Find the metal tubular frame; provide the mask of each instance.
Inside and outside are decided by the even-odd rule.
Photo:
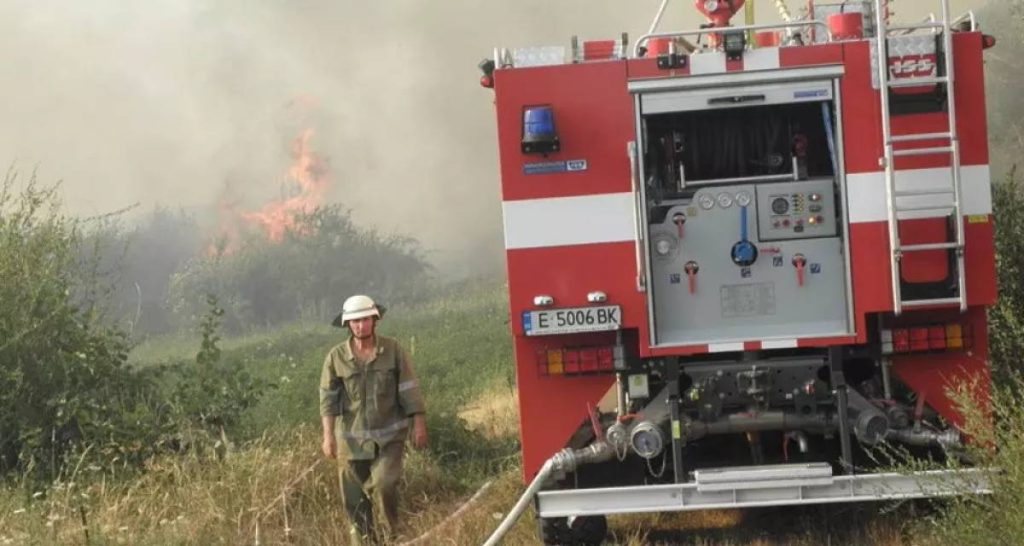
[[[963,313],[967,307],[964,250],[965,240],[962,201],[961,159],[957,128],[953,46],[951,25],[966,18],[972,20],[972,28],[977,28],[971,11],[950,23],[949,0],[941,0],[942,14],[940,21],[901,26],[887,26],[883,13],[883,0],[875,0],[876,50],[881,112],[881,123],[884,154],[879,162],[884,169],[890,251],[891,285],[894,314],[899,316],[905,307],[921,307],[935,305],[957,304]],[[946,84],[947,102],[948,132],[892,136],[889,88],[932,84]],[[953,201],[947,206],[898,206],[897,197],[906,196],[902,191],[897,195],[895,157],[949,154],[952,179],[952,191],[935,193],[952,193]],[[946,70],[946,75],[928,78],[912,78],[890,81],[888,61],[888,32],[893,31],[912,31],[919,29],[938,29],[942,33],[943,59]],[[957,272],[957,293],[955,297],[924,300],[903,300],[901,280],[902,257],[905,252],[935,250],[946,249],[955,253]],[[899,234],[900,213],[918,210],[936,210],[951,208],[955,226],[955,241],[933,245],[902,245]],[[931,138],[949,140],[949,146],[899,150],[894,149],[894,143],[926,140]]]
[[[831,41],[831,33],[828,27],[824,22],[816,20],[802,20],[791,22],[736,26],[667,32],[659,33],[649,33],[640,37],[634,46],[633,58],[639,58],[640,50],[649,40],[657,38],[680,38],[690,36],[696,36],[704,34],[718,34],[728,32],[741,32],[780,29],[785,29],[808,26],[820,26]]]

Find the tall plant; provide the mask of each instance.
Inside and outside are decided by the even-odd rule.
[[[92,453],[114,463],[141,459],[153,447],[149,436],[161,428],[150,421],[156,414],[148,409],[149,382],[126,366],[128,342],[124,333],[102,320],[102,306],[96,302],[106,291],[102,271],[83,249],[82,222],[62,216],[55,187],[41,187],[33,177],[21,184],[16,173],[9,172],[0,187],[0,471],[33,469],[35,475],[43,477],[57,473],[66,457],[74,450],[89,445]]]

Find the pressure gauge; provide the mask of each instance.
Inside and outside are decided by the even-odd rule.
[[[667,240],[663,239],[656,242],[656,252],[661,256],[666,256],[671,252],[672,248],[671,242]]]
[[[733,196],[727,193],[722,193],[718,194],[717,199],[718,205],[722,208],[728,208],[732,206],[733,202]]]
[[[775,197],[771,203],[771,208],[774,214],[779,215],[784,215],[789,211],[790,207],[789,201],[783,197]]]
[[[719,6],[719,0],[705,0],[704,7],[707,12],[713,12],[717,10]]]
[[[745,191],[740,191],[736,196],[735,200],[738,205],[742,207],[746,207],[750,204],[752,199],[749,193]]]
[[[698,199],[699,204],[701,208],[705,210],[709,210],[713,208],[715,204],[714,199],[708,194],[702,194]]]
[[[661,454],[664,448],[665,440],[660,428],[650,421],[643,421],[635,426],[632,431],[630,437],[630,444],[634,451],[641,457],[647,459],[651,459]]]

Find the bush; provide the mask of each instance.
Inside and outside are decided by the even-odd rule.
[[[86,224],[60,215],[56,188],[40,188],[32,178],[18,194],[15,175],[8,175],[0,190],[0,475],[22,471],[32,480],[48,480],[58,476],[71,457],[106,468],[138,466],[160,451],[197,447],[196,439],[223,437],[272,385],[249,374],[239,361],[223,360],[218,347],[221,310],[212,296],[200,327],[202,343],[195,361],[137,370],[127,365],[128,335],[113,324],[102,305],[114,291],[114,274],[119,266],[116,249],[119,240],[109,223]]]
[[[230,331],[237,332],[253,326],[267,327],[298,319],[326,321],[336,313],[343,298],[356,292],[369,293],[386,302],[406,302],[423,297],[424,280],[429,268],[420,254],[414,240],[395,236],[388,237],[355,226],[346,211],[337,206],[328,206],[298,217],[293,228],[289,229],[281,243],[267,241],[263,234],[249,233],[238,250],[195,259],[172,279],[169,300],[179,316],[187,323],[193,323],[201,312],[205,294],[217,294],[226,311],[223,325]]]
[[[124,332],[105,324],[103,308],[94,303],[109,290],[96,259],[83,246],[83,224],[60,215],[56,188],[40,188],[33,177],[20,192],[16,192],[17,176],[10,172],[0,188],[0,473],[31,470],[35,477],[49,477],[58,472],[67,457],[79,446],[89,445],[93,455],[109,462],[139,461],[152,448],[154,437],[163,431],[158,414],[149,408],[153,393],[151,380],[125,366],[129,344]]]
[[[1017,543],[1012,537],[1024,536],[1024,376],[1012,371],[1009,380],[996,384],[992,389],[992,402],[990,411],[979,408],[975,401],[976,385],[961,385],[953,397],[965,416],[965,428],[972,436],[972,443],[967,446],[967,459],[985,474],[992,493],[988,495],[955,497],[945,501],[934,501],[938,509],[934,516],[917,523],[921,544],[976,546],[984,546]],[[951,463],[952,468],[961,468],[957,463]]]
[[[245,412],[257,403],[272,384],[254,377],[236,360],[224,361],[218,344],[220,320],[224,313],[215,296],[209,295],[207,299],[208,311],[201,321],[200,330],[202,341],[193,366],[180,365],[171,369],[174,373],[174,400],[183,424],[198,426],[203,431],[223,436],[225,428],[236,427]]]
[[[1020,358],[1024,353],[1024,300],[1024,237],[1024,198],[1015,171],[1011,171],[1004,182],[993,185],[993,197],[996,220],[996,248],[999,301],[989,312],[990,358],[997,379],[1005,379],[1017,372],[1024,371]]]

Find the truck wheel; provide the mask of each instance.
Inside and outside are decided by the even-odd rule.
[[[605,516],[581,516],[570,519],[564,518],[541,518],[539,523],[541,539],[545,545],[578,546],[600,546],[604,541],[607,535],[607,520]]]
[[[608,528],[607,523],[607,518],[602,515],[597,516],[583,516],[574,518],[570,521],[567,521],[568,527],[572,540],[572,544],[583,546],[600,546],[604,541],[607,535]]]
[[[539,518],[539,532],[542,543],[546,545],[563,545],[568,543],[570,537],[569,530],[566,518]]]

